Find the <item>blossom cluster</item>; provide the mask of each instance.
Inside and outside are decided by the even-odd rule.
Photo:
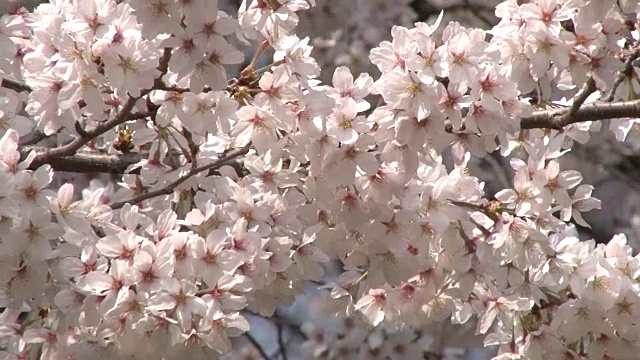
[[[429,345],[403,335],[447,320],[457,325],[477,322],[476,333],[499,350],[496,358],[630,358],[638,351],[640,257],[634,255],[621,234],[605,245],[578,239],[575,225],[588,226],[581,214],[601,206],[578,171],[561,169],[561,156],[600,127],[598,121],[573,121],[581,107],[635,99],[639,86],[632,56],[637,54],[639,4],[633,1],[571,0],[505,1],[495,9],[501,21],[489,32],[443,21],[391,28],[392,39],[371,50],[370,61],[381,73],[377,79],[366,73],[355,75],[346,66],[336,66],[329,85],[320,82],[321,67],[312,55],[311,39],[296,35],[300,14],[316,4],[310,0],[244,0],[236,18],[218,9],[217,0],[53,0],[32,11],[4,15],[0,21],[0,74],[11,84],[0,91],[0,258],[0,345],[6,358],[218,358],[231,350],[230,339],[250,329],[243,310],[270,317],[278,306],[291,305],[307,280],[326,283],[334,316],[358,315],[378,330],[350,333],[348,352],[362,356],[396,356],[400,348],[418,359]],[[140,154],[115,184],[93,180],[85,190],[69,183],[53,187],[55,160],[88,154],[106,157]],[[487,200],[482,182],[468,170],[470,159],[498,151],[510,160],[514,185]],[[340,349],[310,339],[303,354],[310,358],[340,357]],[[522,122],[562,108],[545,130]],[[623,141],[635,119],[612,120],[610,129]],[[338,278],[326,278],[324,264],[340,264]],[[252,60],[245,62],[244,45],[256,45]],[[244,65],[236,78],[228,78],[228,66]]]

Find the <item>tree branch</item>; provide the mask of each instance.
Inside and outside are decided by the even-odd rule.
[[[12,80],[4,78],[2,78],[0,85],[2,87],[13,90],[19,92],[30,92],[33,90],[28,85]]]
[[[580,119],[580,117],[576,115],[583,105],[587,98],[597,90],[597,86],[592,76],[586,81],[581,90],[575,97],[573,101],[571,106],[561,115],[554,115],[553,119],[555,123],[560,124],[566,124],[564,125],[559,125],[561,128],[568,124],[575,123],[574,118]],[[578,122],[584,121],[586,120],[578,120]]]
[[[618,118],[636,118],[640,117],[640,100],[629,101],[610,103],[595,102],[584,105],[570,116],[566,116],[571,113],[572,108],[564,108],[539,111],[534,112],[531,116],[521,118],[521,129],[547,128],[559,130],[568,125],[580,122],[604,120]]]
[[[171,194],[178,186],[193,176],[204,171],[220,168],[220,167],[229,163],[236,158],[244,155],[248,153],[250,148],[248,145],[241,148],[236,149],[229,152],[223,157],[212,163],[195,168],[193,168],[173,182],[160,189],[140,195],[125,201],[116,202],[109,205],[114,209],[118,209],[128,203],[138,203],[158,196]]]
[[[80,148],[99,136],[129,120],[129,116],[136,103],[140,98],[148,93],[148,91],[144,91],[140,97],[130,97],[116,116],[116,117],[98,125],[95,129],[86,132],[69,143],[65,145],[47,150],[37,155],[30,166],[33,168],[37,168],[45,164],[48,164],[52,162],[57,158],[63,157],[75,154]]]
[[[143,159],[141,154],[106,154],[85,152],[73,155],[86,141],[80,137],[68,144],[57,148],[49,149],[25,146],[20,149],[23,159],[30,150],[37,150],[36,160],[28,167],[33,170],[45,163],[50,164],[54,170],[82,173],[92,172],[111,173],[124,173],[127,167]],[[594,121],[618,118],[640,118],[640,99],[631,101],[608,103],[598,102],[574,107],[544,110],[534,112],[531,116],[521,118],[521,129],[547,128],[559,130],[568,125],[586,121]],[[150,113],[134,113],[124,117],[124,113],[127,109],[122,108],[121,115],[88,133],[90,137],[95,133],[107,130],[127,120],[148,117]],[[582,103],[588,95],[582,96],[590,91],[583,91],[590,88],[588,84],[580,95],[574,100],[574,104]],[[196,172],[191,175],[219,166],[211,164],[192,169]],[[244,153],[237,156],[244,155],[249,149],[245,149]],[[128,104],[132,107],[132,99]],[[160,193],[157,195],[168,194],[169,193]]]
[[[115,154],[81,151],[73,155],[54,158],[49,163],[54,171],[64,171],[78,173],[101,173],[124,174],[128,167],[141,161],[147,158],[148,154],[133,153]],[[32,151],[36,151],[36,154],[46,151],[43,147],[26,146],[19,149],[23,160]],[[236,161],[230,161],[224,165],[231,165],[240,176],[242,173],[243,163]],[[140,169],[138,168],[127,173],[129,174],[140,174]],[[179,155],[183,152],[172,152],[172,155]],[[36,170],[37,168],[29,166],[28,170]]]
[[[113,154],[90,152],[79,152],[73,155],[53,157],[48,163],[56,171],[64,171],[78,173],[101,173],[124,174],[126,170],[129,166],[139,162],[144,158],[140,153]],[[47,149],[35,147],[24,147],[20,150],[22,159],[31,151],[36,151],[36,154],[45,153]],[[32,170],[38,169],[32,164],[28,168]]]
[[[595,81],[592,76],[587,81],[583,86],[580,93],[576,95],[571,106],[570,105],[569,112],[564,116],[568,118],[563,121],[570,121],[570,118],[574,116],[580,109],[589,96],[594,93],[597,89]]]
[[[586,121],[595,121],[616,118],[628,118],[640,117],[640,100],[634,100],[625,102],[605,103],[600,102],[587,104],[576,110],[572,116],[566,116],[571,113],[571,108],[565,108],[536,111],[530,116],[521,119],[521,129],[543,128],[560,129],[570,124]],[[85,152],[72,155],[58,155],[60,150],[54,153],[54,149],[48,149],[25,146],[21,148],[22,158],[26,157],[27,153],[32,150],[37,150],[36,159],[41,159],[42,163],[32,163],[29,168],[34,170],[42,164],[49,163],[54,170],[82,173],[92,172],[111,173],[124,173],[127,167],[142,160],[143,156],[139,154],[106,154]],[[130,114],[129,119],[144,117],[150,115],[143,113]],[[198,172],[206,170],[208,165],[193,169]],[[225,164],[232,163],[228,160]]]

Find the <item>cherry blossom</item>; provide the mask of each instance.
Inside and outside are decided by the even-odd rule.
[[[494,12],[501,22],[487,32],[452,21],[442,25],[443,13],[431,26],[408,15],[408,0],[374,12],[389,3],[382,0],[336,4],[334,17],[345,20],[351,33],[339,30],[323,39],[302,30],[315,21],[337,21],[328,15],[309,15],[315,0],[244,0],[235,12],[222,12],[223,2],[199,0],[53,0],[30,11],[22,10],[0,16],[0,185],[0,358],[234,358],[255,317],[273,318],[282,333],[286,323],[280,313],[308,293],[322,294],[308,302],[316,322],[302,324],[301,354],[306,358],[421,359],[426,354],[444,358],[444,337],[495,347],[495,359],[590,358],[633,358],[638,351],[638,279],[640,259],[622,233],[599,245],[577,232],[590,224],[583,214],[602,206],[589,179],[563,161],[576,142],[585,144],[610,131],[618,142],[634,138],[635,112],[601,125],[602,112],[637,110],[638,5],[632,1],[559,0],[503,1]],[[499,188],[484,185],[472,159],[499,156],[512,166]],[[83,166],[94,166],[90,180],[78,174]],[[351,18],[339,12],[357,7]],[[360,39],[345,48],[343,39]],[[460,336],[462,329],[476,334]]]

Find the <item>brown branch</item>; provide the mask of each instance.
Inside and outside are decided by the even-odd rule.
[[[564,116],[568,119],[563,120],[565,121],[570,121],[570,118],[574,116],[579,110],[590,95],[594,93],[597,89],[595,81],[591,76],[583,86],[580,93],[575,97],[569,109],[569,112]]]
[[[593,77],[589,77],[587,81],[583,86],[580,92],[575,97],[573,101],[571,106],[567,108],[563,108],[564,112],[560,115],[553,115],[554,123],[561,124],[566,124],[559,127],[561,128],[568,124],[584,121],[577,115],[587,98],[597,90],[597,86]],[[574,119],[578,119],[578,121],[574,121]]]
[[[4,78],[2,78],[0,85],[1,86],[5,88],[13,90],[17,92],[30,92],[33,90],[28,85],[12,80]]]
[[[157,85],[159,86],[154,86],[154,89],[159,90],[180,93],[190,92],[191,91],[189,88],[185,88],[174,86],[170,86],[163,83],[161,83]]]
[[[130,97],[116,116],[116,117],[98,125],[95,129],[86,132],[65,145],[47,150],[37,155],[30,166],[33,168],[37,168],[45,164],[48,164],[52,162],[57,158],[73,155],[82,147],[94,139],[119,125],[130,120],[129,116],[136,103],[140,98],[148,93],[148,91],[144,91],[140,97]]]
[[[559,130],[568,125],[581,122],[602,120],[620,118],[636,118],[640,117],[640,100],[629,101],[610,103],[597,102],[584,105],[571,116],[567,116],[570,112],[572,108],[560,108],[534,112],[531,116],[521,118],[520,124],[522,129],[547,128]]]
[[[248,153],[250,146],[248,145],[241,148],[229,151],[225,156],[212,163],[195,168],[193,168],[173,182],[160,189],[140,195],[125,201],[116,202],[109,205],[114,209],[118,209],[128,203],[138,203],[158,196],[171,194],[178,186],[193,176],[204,171],[216,169],[229,163],[236,158],[244,155]]]
[[[19,144],[20,146],[27,147],[34,145],[47,138],[52,135],[47,135],[38,129],[34,129],[34,130],[24,136],[20,137]],[[135,120],[147,118],[153,115],[153,113],[149,111],[147,112],[139,112],[133,113],[128,116],[128,120]],[[81,126],[78,121],[74,125],[78,134],[82,136],[87,136],[88,133],[83,129],[77,127]],[[62,129],[61,127],[57,133],[59,133]]]
[[[104,173],[123,174],[129,166],[138,163],[144,158],[140,153],[112,154],[89,152],[79,152],[73,155],[54,157],[48,164],[56,171],[64,171],[78,173]],[[25,147],[20,150],[23,159],[30,151],[35,150],[37,154],[47,151],[41,148]],[[32,170],[38,169],[32,163],[29,168]],[[140,169],[135,169],[138,170],[130,173],[137,173]]]
[[[133,153],[113,154],[81,151],[73,155],[59,157],[55,158],[49,163],[53,170],[80,173],[100,173],[125,174],[126,169],[130,166],[139,162],[148,157],[148,154]],[[25,146],[19,149],[23,160],[31,151],[35,150],[37,155],[47,150],[42,147]],[[238,161],[230,161],[224,164],[233,167],[239,177],[242,175],[243,163]],[[140,167],[126,173],[131,174],[140,174]],[[184,155],[181,151],[171,151],[172,156]],[[28,170],[37,170],[34,166],[30,165]],[[211,176],[216,172],[210,172]]]

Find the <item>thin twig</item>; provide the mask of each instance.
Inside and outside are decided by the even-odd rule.
[[[486,228],[481,224],[477,221],[471,217],[470,216],[468,220],[475,225],[477,229],[481,231],[484,236],[487,237],[491,236],[492,234],[490,230]]]
[[[280,354],[282,358],[282,360],[288,360],[285,343],[284,344],[283,335],[283,327],[281,323],[276,322],[277,332],[277,338]]]
[[[482,213],[495,222],[497,221],[499,217],[494,211],[492,205],[492,201],[485,205],[479,205],[462,201],[453,200],[448,198],[449,203],[460,207],[470,211],[476,211]]]
[[[568,112],[565,116],[570,118],[576,114],[580,109],[589,96],[594,93],[597,89],[595,81],[591,76],[583,86],[580,93],[575,97],[570,107]]]
[[[485,207],[484,206],[466,202],[449,199],[448,200],[449,202],[454,205],[465,208],[469,210],[481,212],[485,213],[487,211]]]
[[[158,196],[171,194],[178,186],[193,176],[204,171],[216,169],[230,162],[234,159],[248,153],[250,146],[246,146],[230,151],[227,155],[210,164],[205,165],[195,168],[193,168],[173,182],[160,189],[140,195],[125,201],[116,202],[109,205],[114,209],[118,209],[128,203],[138,203]]]
[[[254,347],[259,352],[263,359],[267,360],[271,359],[269,357],[260,343],[248,332],[244,333],[244,335]]]
[[[288,316],[280,311],[276,310],[271,320],[278,322],[286,326],[294,334],[305,340],[308,339],[306,334],[301,330],[301,325],[296,323]],[[260,315],[255,314],[259,317]]]
[[[633,62],[640,57],[640,40],[638,40],[635,45],[632,53],[628,57],[625,62],[623,71],[622,69],[619,75],[614,82],[607,96],[603,101],[607,102],[611,102],[614,100],[616,91],[623,81],[628,78],[633,71]]]

